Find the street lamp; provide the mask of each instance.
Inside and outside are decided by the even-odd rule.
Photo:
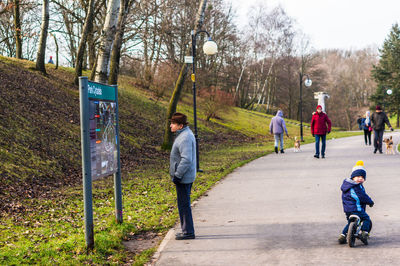
[[[386,94],[390,96],[393,92],[391,89],[386,89]],[[385,92],[383,95],[383,111],[385,111]]]
[[[196,143],[196,162],[197,172],[202,172],[202,171],[199,167],[199,146],[197,126],[197,121],[196,98],[196,86],[195,82],[196,78],[195,79],[196,61],[196,39],[199,33],[206,33],[208,38],[208,40],[204,43],[203,48],[204,53],[208,55],[213,55],[217,53],[218,48],[216,43],[211,39],[210,35],[207,31],[203,30],[199,30],[195,32],[194,30],[191,31],[192,41],[192,72],[191,79],[193,83],[193,102],[194,124],[194,132]]]
[[[299,73],[300,95],[299,109],[300,115],[300,131],[301,141],[305,141],[303,139],[303,131],[302,106],[302,89],[303,77],[306,76],[306,80],[304,82],[306,87],[310,87],[312,85],[312,81],[307,74],[303,74],[302,72]]]

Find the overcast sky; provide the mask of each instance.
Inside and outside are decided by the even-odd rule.
[[[309,36],[313,47],[317,49],[335,48],[348,49],[357,49],[366,47],[372,45],[382,46],[384,40],[388,35],[393,24],[400,21],[400,0],[294,0],[262,0],[271,8],[280,4],[291,18],[295,18],[299,26],[305,34]],[[230,0],[237,11],[238,17],[238,26],[245,21],[247,12],[250,6],[255,4],[260,0]]]

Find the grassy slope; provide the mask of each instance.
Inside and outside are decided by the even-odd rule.
[[[121,239],[130,239],[145,232],[165,233],[177,220],[174,188],[168,177],[168,153],[159,150],[167,99],[156,104],[147,92],[133,87],[134,80],[123,76],[120,81],[120,108],[123,179],[124,223],[120,225],[114,223],[114,215],[112,177],[94,183],[93,195],[96,250],[87,254],[85,250],[82,193],[80,170],[80,154],[78,92],[71,83],[73,72],[69,69],[55,70],[49,65],[49,76],[45,77],[29,69],[33,66],[31,62],[13,60],[0,57],[1,96],[0,101],[0,157],[3,162],[0,166],[0,184],[2,188],[0,195],[11,200],[3,201],[0,225],[0,261],[4,264],[36,263],[43,264],[67,264],[86,263],[103,264],[123,261],[141,263],[146,261],[155,249],[143,252],[135,257],[123,248]],[[201,167],[206,172],[199,174],[192,193],[195,200],[233,169],[272,150],[271,136],[266,134],[271,116],[235,108],[221,115],[222,119],[204,123],[200,105],[199,133],[201,138]],[[187,96],[178,109],[192,117],[192,110]],[[289,135],[298,135],[298,127],[288,123]],[[311,142],[309,130],[305,130],[305,140]],[[349,133],[332,133],[329,137],[338,137]],[[292,146],[292,140],[288,140],[285,146]]]

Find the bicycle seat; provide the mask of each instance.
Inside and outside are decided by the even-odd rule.
[[[352,221],[360,220],[360,217],[358,216],[359,215],[353,214],[349,216],[349,220]]]

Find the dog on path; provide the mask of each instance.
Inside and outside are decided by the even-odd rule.
[[[300,140],[297,139],[297,136],[295,136],[294,145],[294,152],[299,152],[301,151],[300,147],[301,145]]]
[[[384,141],[386,145],[386,154],[395,154],[394,147],[394,145],[393,140],[391,135],[389,138],[385,138]]]

